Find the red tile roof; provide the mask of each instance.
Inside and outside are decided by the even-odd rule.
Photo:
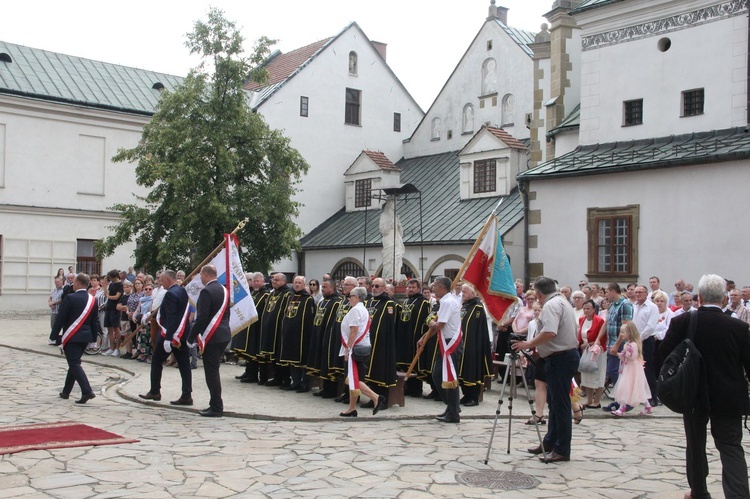
[[[501,140],[510,147],[516,149],[527,150],[526,146],[503,129],[491,127],[486,127],[488,131],[494,135]]]
[[[248,90],[256,91],[267,86],[276,84],[285,80],[314,55],[327,43],[332,39],[327,38],[294,50],[285,54],[279,54],[264,66],[270,75],[266,84],[261,85],[251,81],[246,84],[244,88]]]
[[[363,153],[367,155],[373,162],[382,169],[398,169],[382,152],[376,151],[364,150]]]

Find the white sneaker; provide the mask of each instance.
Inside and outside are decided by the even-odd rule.
[[[120,351],[118,350],[114,350],[112,354],[110,355],[113,357],[119,357],[120,355]]]
[[[48,345],[56,345],[56,341],[51,339],[48,339]]]
[[[108,350],[106,351],[101,353],[101,355],[108,356],[112,355],[113,350]]]

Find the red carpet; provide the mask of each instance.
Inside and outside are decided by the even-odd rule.
[[[83,424],[72,422],[58,422],[54,423],[46,423],[19,425],[0,428],[0,454],[9,454],[29,450],[38,450],[85,446],[106,445],[139,442],[135,439],[128,439],[106,431]]]

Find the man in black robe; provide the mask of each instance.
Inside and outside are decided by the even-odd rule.
[[[478,406],[480,392],[483,388],[485,376],[490,376],[492,370],[491,345],[486,314],[484,307],[471,285],[464,284],[462,288],[462,295],[463,303],[461,311],[461,325],[464,345],[463,354],[458,367],[459,382],[464,396],[460,401],[463,406]]]
[[[258,356],[260,384],[264,384],[268,386],[286,386],[290,384],[288,370],[277,364],[280,347],[282,331],[282,325],[290,293],[286,277],[283,273],[277,273],[272,276],[271,283],[274,290],[268,295],[262,322],[260,340],[260,351]],[[268,372],[270,368],[274,369],[274,379],[268,379]],[[265,379],[266,383],[260,383]]]
[[[330,375],[328,363],[328,354],[330,350],[330,343],[332,339],[336,340],[337,348],[340,347],[339,335],[333,338],[330,332],[336,322],[337,313],[343,299],[336,291],[335,283],[330,279],[323,279],[321,286],[321,291],[323,295],[323,299],[317,306],[311,334],[307,370],[308,376],[314,376],[323,380],[323,388],[319,391],[313,393],[313,395],[325,398],[334,398],[336,394],[336,381]]]
[[[407,371],[416,353],[416,345],[419,339],[427,332],[428,326],[426,320],[430,313],[429,301],[422,295],[420,282],[412,278],[407,284],[407,298],[398,308],[398,318],[396,324],[397,354],[397,368],[403,372]],[[416,377],[406,380],[405,389],[405,394],[417,397],[422,397],[422,380]]]
[[[432,376],[432,369],[439,350],[436,334],[427,340],[418,361],[417,368],[417,378],[429,385],[431,390],[429,394],[422,397],[426,399],[442,402],[439,392],[436,388]],[[430,312],[424,322],[427,328],[429,328],[429,323],[437,319],[437,314],[439,307],[439,301],[436,300],[432,306]]]
[[[387,398],[388,394],[388,388],[395,386],[397,381],[396,366],[395,326],[396,318],[396,303],[386,294],[385,281],[381,278],[377,278],[373,281],[372,288],[373,296],[367,304],[371,319],[369,335],[372,348],[369,367],[364,379],[375,392]],[[361,407],[373,407],[375,402],[371,401]]]
[[[284,389],[293,390],[301,393],[309,391],[309,382],[305,372],[305,368],[307,360],[310,334],[312,330],[315,313],[315,306],[314,299],[306,289],[306,277],[297,275],[293,281],[293,292],[289,297],[282,325],[282,337],[280,353],[278,360],[278,364],[289,367],[292,380],[292,384]]]
[[[268,297],[270,293],[265,284],[265,278],[261,272],[247,274],[248,281],[251,285],[253,290],[251,295],[258,314],[258,319],[249,326],[234,337],[232,343],[234,352],[240,357],[246,359],[246,367],[244,373],[235,377],[243,383],[259,383],[259,364],[260,340],[262,324]],[[263,370],[265,375],[260,378],[264,385],[267,380],[267,373]]]
[[[326,333],[324,344],[328,345],[327,355],[328,363],[328,369],[327,376],[331,381],[335,390],[338,385],[339,380],[343,379],[345,375],[345,368],[344,357],[340,354],[341,344],[341,324],[351,307],[349,300],[349,294],[358,284],[357,279],[352,276],[346,276],[342,283],[342,301],[339,307],[331,327]],[[348,404],[349,400],[349,389],[344,389],[340,396],[336,397],[333,401]]]

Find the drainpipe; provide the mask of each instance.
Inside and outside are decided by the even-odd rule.
[[[748,43],[747,66],[747,82],[746,95],[747,101],[746,116],[746,120],[749,125],[750,123],[750,9],[748,12]]]
[[[524,249],[524,288],[529,289],[530,282],[529,269],[529,223],[528,219],[529,209],[529,203],[527,186],[526,181],[522,180],[518,182],[519,190],[522,196],[524,208],[524,242],[525,240]]]

